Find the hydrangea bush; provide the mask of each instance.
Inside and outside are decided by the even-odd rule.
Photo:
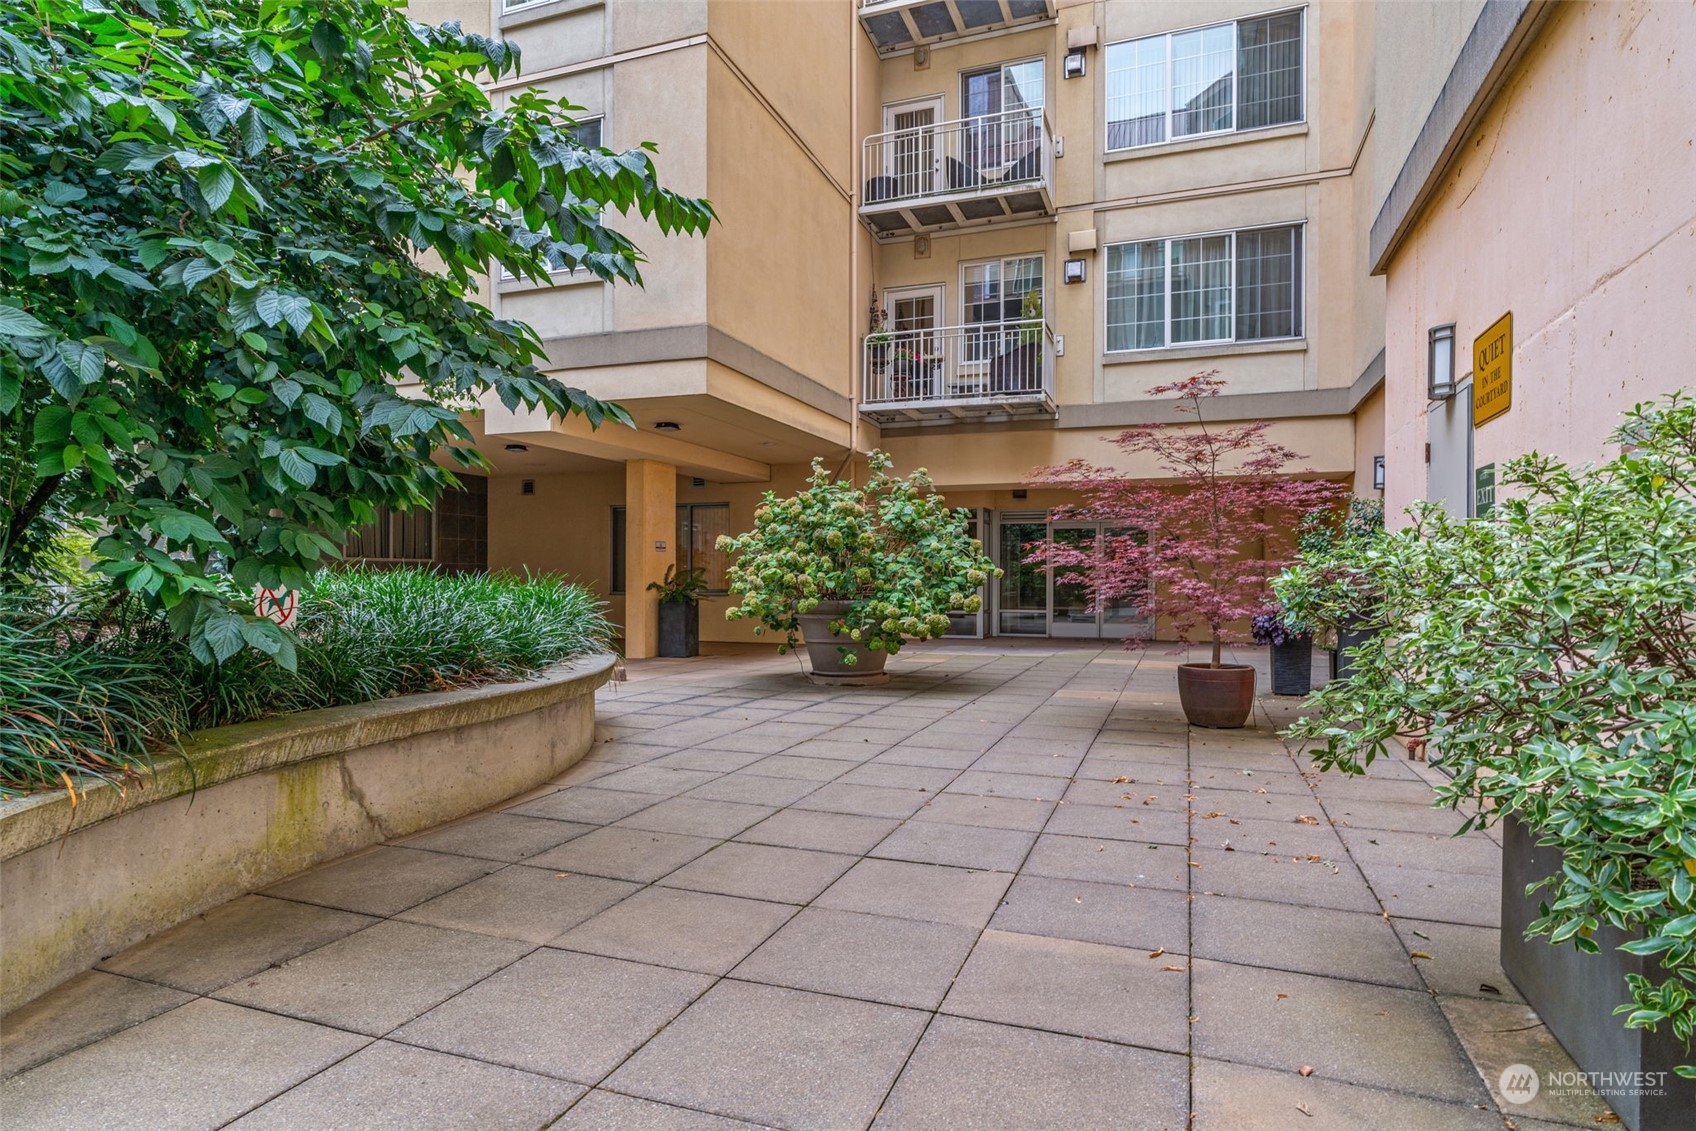
[[[768,629],[785,634],[781,652],[795,647],[799,618],[825,601],[849,602],[848,610],[832,621],[831,630],[872,650],[896,654],[906,640],[938,638],[949,629],[949,611],[977,612],[981,606],[980,587],[1001,574],[967,531],[970,511],[946,506],[923,468],[904,478],[892,474],[889,455],[875,450],[869,454],[869,474],[863,484],[836,477],[815,459],[807,487],[788,499],[767,491],[756,513],[754,529],[733,537],[720,537],[717,548],[737,555],[728,572],[730,590],[742,597],[739,605],[727,611],[727,620],[754,618],[756,634]]]

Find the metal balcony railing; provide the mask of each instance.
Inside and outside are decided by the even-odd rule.
[[[1052,397],[1055,341],[1052,331],[1041,319],[877,333],[864,338],[862,413],[885,422],[943,420],[992,415],[1051,415],[1055,409]]]
[[[1052,212],[1053,150],[1051,128],[1041,111],[1017,110],[998,114],[916,126],[867,136],[863,144],[864,189],[860,213],[879,235],[934,230],[1004,219],[1045,215]]]
[[[1056,13],[1056,0],[859,0],[858,13],[862,25],[881,55],[887,55],[922,44],[937,43],[961,36],[1052,19]]]

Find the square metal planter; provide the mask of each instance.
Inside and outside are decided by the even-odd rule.
[[[1680,1077],[1672,1071],[1679,1063],[1691,1063],[1696,1051],[1686,1052],[1666,1023],[1655,1032],[1626,1028],[1614,1008],[1630,999],[1625,977],[1629,973],[1658,975],[1658,961],[1616,950],[1630,936],[1606,926],[1595,935],[1601,953],[1588,955],[1567,944],[1552,945],[1543,937],[1526,940],[1524,930],[1538,915],[1538,900],[1547,898],[1544,888],[1530,898],[1523,893],[1526,885],[1558,872],[1562,856],[1557,848],[1540,846],[1525,824],[1510,816],[1504,820],[1501,950],[1502,968],[1583,1072],[1591,1073],[1660,1073],[1657,1095],[1631,1094],[1632,1087],[1611,1087],[1606,1098],[1629,1131],[1687,1131],[1696,1126],[1696,1081]],[[1614,1081],[1632,1079],[1615,1075]]]

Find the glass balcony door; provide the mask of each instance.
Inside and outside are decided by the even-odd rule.
[[[942,160],[936,128],[943,118],[943,98],[936,97],[884,106],[884,132],[892,135],[884,147],[883,184],[874,180],[868,196],[880,199],[903,199],[930,195],[936,191]]]

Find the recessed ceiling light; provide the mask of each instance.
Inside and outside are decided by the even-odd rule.
[[[669,421],[658,421],[653,426],[656,430],[671,431],[679,431],[681,427],[680,423]]]
[[[520,443],[510,443],[505,445],[506,452],[520,453],[524,453],[529,450],[527,445]]]

